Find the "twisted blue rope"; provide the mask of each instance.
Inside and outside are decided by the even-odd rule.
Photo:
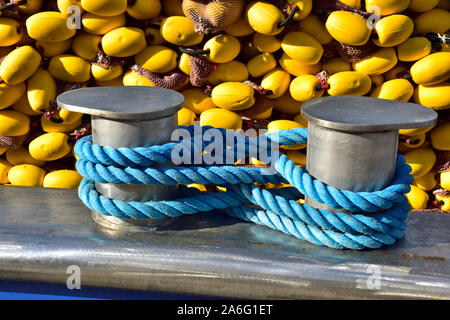
[[[298,167],[284,155],[276,159],[274,172],[264,172],[265,168],[230,166],[190,166],[182,167],[154,166],[169,163],[174,149],[184,142],[175,142],[147,148],[119,148],[103,147],[93,144],[91,137],[85,137],[76,144],[75,151],[78,157],[77,169],[84,178],[79,188],[79,196],[85,205],[101,214],[122,218],[142,219],[172,217],[216,210],[238,218],[275,229],[313,243],[339,249],[353,249],[376,248],[394,243],[403,236],[406,229],[406,220],[409,206],[404,194],[410,191],[410,184],[413,178],[409,173],[411,169],[405,162],[404,157],[398,156],[396,174],[391,185],[383,190],[369,193],[340,190],[326,185],[310,176],[304,167]],[[179,184],[186,185],[195,183],[225,187],[227,191],[218,193],[201,192],[193,188],[179,187],[178,199],[170,201],[128,202],[106,198],[98,193],[94,187],[94,181],[117,184],[174,185]],[[228,145],[223,142],[223,150],[216,150],[218,156],[222,157],[231,146],[235,152],[240,151],[247,157],[251,146],[260,146],[263,141],[270,149],[270,144],[292,145],[306,142],[307,129],[297,128],[251,138],[241,138],[238,133],[231,133],[234,141],[239,138],[240,145]],[[337,213],[301,204],[297,201],[305,195],[317,201],[343,211]],[[288,183],[294,186],[277,189],[261,190],[254,182],[261,184],[270,183],[276,184]],[[210,127],[192,127],[180,127],[188,131],[190,135],[196,136],[205,134]],[[191,149],[192,155],[196,152],[203,153],[208,144],[201,140],[201,145],[197,150]],[[224,135],[231,134],[224,129],[218,129]]]
[[[202,127],[194,126],[186,127],[180,126],[179,128],[188,131],[192,138],[188,141],[174,142],[165,144],[161,146],[157,145],[149,147],[125,148],[115,148],[93,144],[92,140],[92,136],[87,136],[79,140],[75,146],[75,153],[78,155],[83,155],[83,159],[90,162],[107,166],[138,167],[148,167],[160,164],[166,164],[171,162],[172,153],[174,149],[184,143],[196,146],[195,140],[197,128],[201,128],[200,135],[210,129],[218,130],[224,138],[227,134],[234,138],[232,147],[234,149],[227,152],[231,153],[238,154],[242,151],[242,157],[245,158],[249,156],[250,145],[258,148],[262,143],[260,141],[276,143],[276,146],[281,145],[292,145],[300,143],[305,144],[307,141],[307,129],[301,128],[297,128],[289,130],[283,130],[276,133],[269,133],[252,138],[244,137],[238,133],[228,130],[209,127]],[[197,152],[200,155],[205,148],[205,142],[201,140],[202,144],[198,150],[192,150],[191,161]],[[222,163],[226,163],[225,154],[227,150],[223,150],[223,154]],[[271,149],[270,143],[263,148]],[[222,145],[226,146],[225,140]],[[236,161],[240,159],[233,159]]]

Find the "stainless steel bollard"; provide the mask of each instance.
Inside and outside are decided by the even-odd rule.
[[[178,127],[177,113],[184,101],[183,95],[174,91],[157,87],[98,87],[96,88],[85,88],[66,92],[57,97],[57,102],[59,107],[70,111],[83,113],[91,115],[93,143],[103,146],[110,146],[115,148],[124,147],[130,148],[137,147],[148,147],[169,142],[173,131]],[[157,201],[173,199],[177,189],[175,186],[158,185],[154,186],[105,184],[96,182],[95,187],[99,193],[111,199],[127,201]],[[139,220],[129,219],[120,219],[115,217],[105,216],[97,212],[93,211],[92,215],[95,222],[103,226],[117,230],[149,228],[154,228],[171,222],[172,218]]]
[[[302,115],[308,120],[307,171],[315,178],[329,185],[342,190],[348,190],[356,192],[369,192],[381,190],[389,185],[393,178],[395,173],[399,133],[399,129],[418,128],[430,126],[437,122],[437,113],[432,109],[419,105],[411,103],[365,97],[338,97],[317,98],[302,105]],[[339,211],[306,196],[305,203],[314,207],[335,212]]]

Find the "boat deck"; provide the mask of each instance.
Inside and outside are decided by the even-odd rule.
[[[0,280],[27,281],[52,284],[67,284],[69,266],[78,266],[81,272],[81,286],[198,295],[215,297],[277,299],[388,299],[413,298],[450,299],[450,216],[445,214],[411,213],[408,218],[408,229],[405,237],[393,246],[377,250],[360,251],[342,251],[316,246],[262,226],[244,222],[218,213],[211,213],[180,217],[165,229],[143,232],[121,232],[108,230],[98,226],[91,220],[91,213],[79,200],[76,191],[68,190],[0,186]]]

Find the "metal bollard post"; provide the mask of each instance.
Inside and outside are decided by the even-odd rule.
[[[137,147],[146,147],[169,142],[173,131],[178,127],[177,119],[177,113],[184,101],[183,95],[174,91],[157,87],[99,87],[95,88],[85,88],[66,92],[57,97],[58,106],[67,110],[91,115],[93,143],[103,146],[110,146],[115,148],[124,147],[130,148]],[[101,194],[111,199],[127,201],[157,201],[173,199],[177,189],[176,186],[158,185],[154,186],[136,185],[123,185],[96,183],[95,188]],[[172,218],[138,220],[130,219],[120,219],[115,217],[105,216],[93,210],[92,214],[94,221],[100,225],[113,229],[127,230],[129,229],[154,228],[171,222]]]
[[[336,96],[314,99],[302,105],[302,114],[308,121],[307,170],[312,176],[326,184],[342,190],[348,190],[356,192],[371,192],[383,189],[389,185],[393,178],[395,173],[398,145],[399,129],[418,128],[430,126],[437,122],[437,113],[432,109],[419,105],[411,103],[365,97]],[[310,198],[306,196],[305,203],[316,208],[336,212],[337,210]]]

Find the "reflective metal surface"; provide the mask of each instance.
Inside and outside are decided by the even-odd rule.
[[[316,246],[262,226],[244,222],[216,213],[184,216],[165,228],[144,232],[130,232],[107,230],[92,222],[90,212],[77,198],[76,191],[0,186],[0,278],[5,279],[65,284],[70,274],[66,273],[68,266],[77,265],[81,271],[81,287],[89,286],[171,292],[240,298],[385,299],[411,298],[450,299],[450,216],[441,214],[410,213],[406,237],[393,246],[374,251],[342,251]]]
[[[177,112],[184,101],[183,95],[175,91],[158,87],[136,86],[128,86],[124,87],[102,87],[84,88],[68,91],[62,94],[57,97],[57,102],[60,107],[68,110],[113,119],[129,120],[133,119],[138,120],[163,118]]]
[[[177,112],[184,101],[184,96],[175,91],[156,87],[100,87],[96,88],[84,88],[67,92],[58,96],[57,101],[60,107],[71,111],[80,112],[92,115],[92,129],[93,143],[103,146],[110,146],[116,148],[125,147],[129,148],[138,147],[147,147],[170,142],[172,133],[178,126]],[[111,199],[126,201],[159,201],[173,199],[177,190],[176,186],[157,185],[153,186],[137,185],[118,185],[107,183],[101,183],[95,182],[95,188],[100,194]],[[104,227],[115,229],[140,229],[146,226],[152,228],[167,224],[173,220],[172,218],[142,220],[138,221],[131,219],[121,219],[105,216],[97,212],[93,212],[93,220]]]
[[[426,127],[436,123],[438,114],[433,110],[417,104],[405,102],[367,97],[332,96],[314,99],[306,102],[302,105],[302,115],[310,122],[326,128],[354,132],[374,132],[390,130]]]
[[[93,143],[103,146],[111,146],[116,148],[123,147],[133,148],[134,147],[146,147],[163,144],[171,141],[172,132],[178,127],[178,119],[176,111],[172,115],[162,118],[138,121],[134,120],[130,121],[103,118],[96,116],[92,116],[93,139]],[[95,182],[96,190],[108,198],[113,199],[127,201],[160,201],[173,199],[177,190],[177,186],[157,185],[152,186],[140,185],[120,185],[99,183]]]
[[[342,190],[351,190],[356,192],[380,190],[389,185],[395,175],[398,140],[398,131],[389,131],[362,133],[356,134],[338,131],[311,124],[308,133],[307,160],[307,169],[310,174],[322,182]]]

